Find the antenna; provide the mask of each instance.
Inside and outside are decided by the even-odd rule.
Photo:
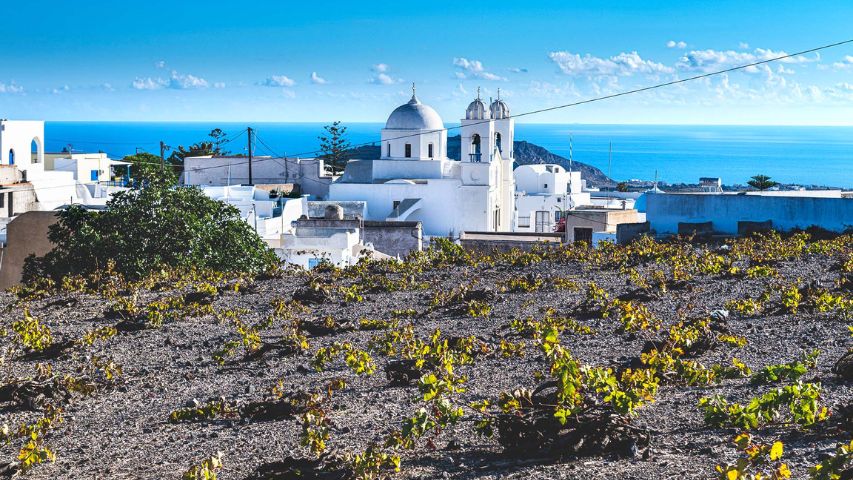
[[[416,97],[416,86],[414,81],[412,84],[413,99],[414,98]]]
[[[481,90],[479,86],[477,88],[477,99],[480,100],[480,90]]]
[[[500,88],[497,88],[497,100],[500,100]]]

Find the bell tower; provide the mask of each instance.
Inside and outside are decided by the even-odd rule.
[[[476,99],[471,102],[466,110],[465,118],[461,119],[461,161],[475,163],[491,163],[494,152],[494,123],[490,111],[480,98],[480,88],[478,87]]]

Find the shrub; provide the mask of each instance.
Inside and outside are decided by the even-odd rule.
[[[130,279],[137,279],[164,267],[207,268],[223,272],[258,273],[274,265],[275,257],[262,240],[241,217],[236,208],[209,198],[199,188],[187,187],[172,188],[159,183],[143,189],[128,190],[115,195],[104,212],[90,212],[79,206],[71,206],[60,212],[58,222],[50,227],[48,238],[56,247],[42,258],[29,257],[25,263],[24,280],[28,282],[46,276],[59,281],[65,276],[90,274],[113,260],[116,272]]]

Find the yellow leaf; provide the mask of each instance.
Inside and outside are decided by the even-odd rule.
[[[783,454],[783,443],[780,441],[776,441],[772,446],[770,452],[770,459],[773,461],[777,460],[781,458]]]
[[[727,480],[737,480],[740,476],[738,471],[736,470],[731,470],[727,472]]]
[[[791,472],[786,464],[783,463],[778,467],[777,472],[777,477],[780,478],[786,479],[791,478]]]

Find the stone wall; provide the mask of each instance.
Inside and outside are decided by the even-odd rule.
[[[31,211],[20,215],[7,225],[7,244],[2,253],[2,260],[0,260],[0,289],[6,289],[20,283],[22,277],[24,262],[29,255],[41,256],[53,249],[53,245],[47,238],[49,227],[57,221],[56,212],[46,211]]]
[[[390,256],[403,258],[412,251],[421,251],[423,247],[423,234],[421,222],[406,221],[398,222],[364,221],[363,239],[364,243],[372,243],[375,250]]]

